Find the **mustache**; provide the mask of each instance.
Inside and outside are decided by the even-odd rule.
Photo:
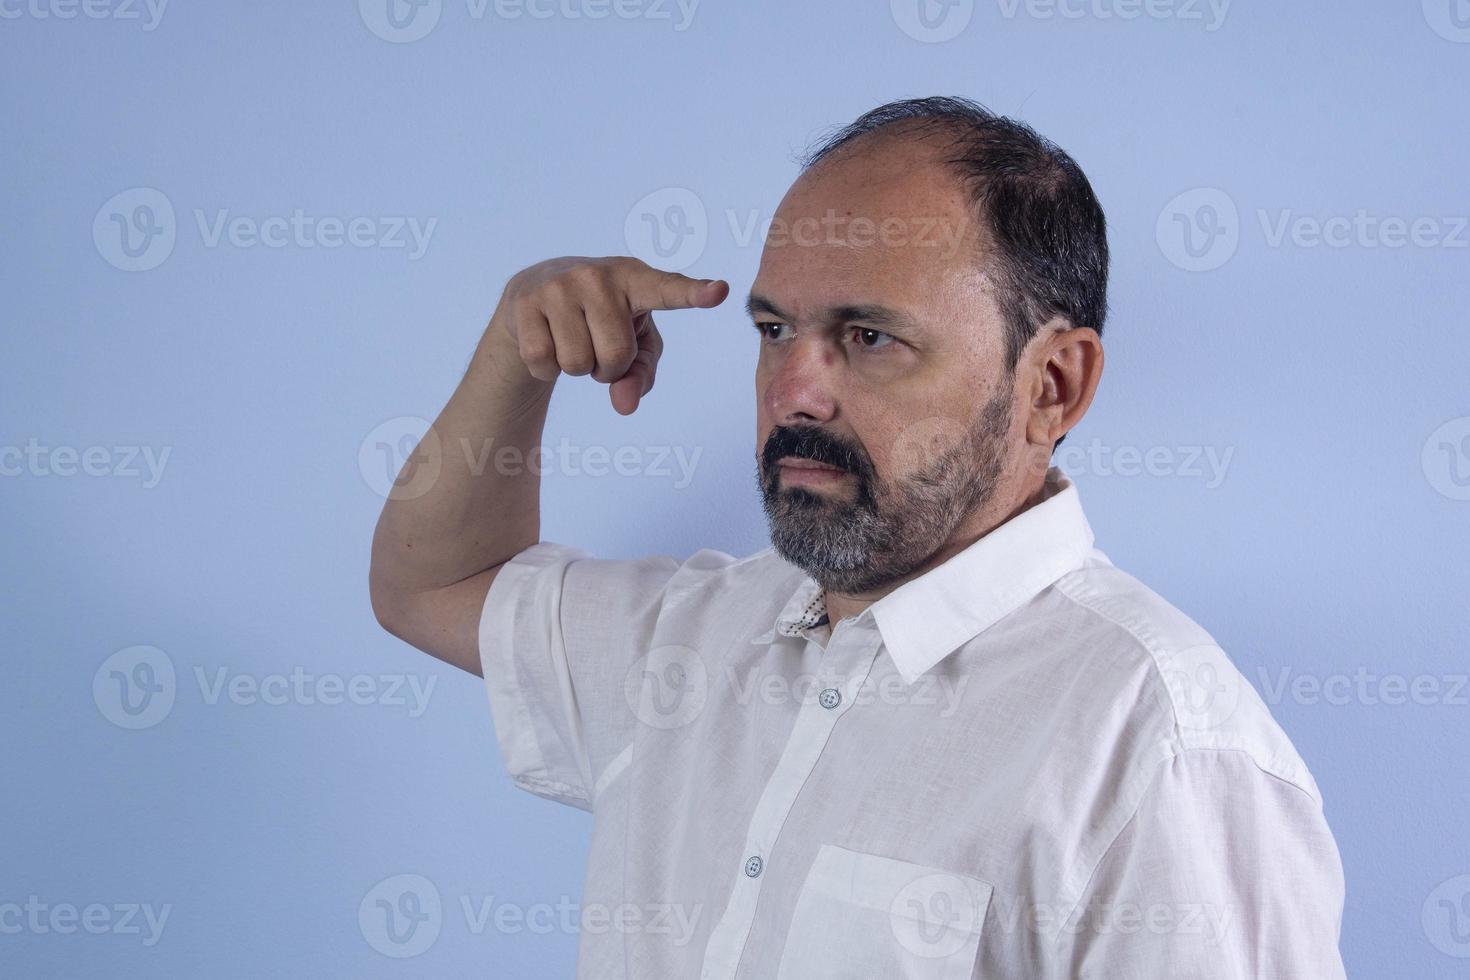
[[[780,459],[787,456],[810,459],[857,475],[865,480],[872,476],[872,466],[865,453],[818,426],[777,426],[772,428],[763,448],[761,458],[763,472],[771,475]]]

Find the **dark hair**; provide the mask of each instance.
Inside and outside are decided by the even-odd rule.
[[[982,233],[993,247],[998,298],[1006,325],[1007,368],[1014,370],[1022,350],[1045,321],[1062,315],[1075,327],[1090,327],[1101,333],[1105,319],[1108,254],[1104,214],[1083,171],[1069,155],[1024,123],[995,114],[975,101],[956,97],[933,97],[892,102],[874,109],[825,138],[800,161],[805,171],[853,140],[897,123],[905,123],[905,134],[949,136],[946,161],[964,182],[982,222]]]

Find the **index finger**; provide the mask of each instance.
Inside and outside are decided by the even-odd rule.
[[[728,296],[729,286],[723,279],[696,279],[677,273],[660,270],[639,262],[629,266],[622,280],[625,294],[634,312],[716,307]]]

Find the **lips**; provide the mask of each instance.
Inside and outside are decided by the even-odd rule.
[[[787,456],[778,460],[778,465],[793,469],[823,471],[838,473],[845,472],[841,468],[806,458]]]

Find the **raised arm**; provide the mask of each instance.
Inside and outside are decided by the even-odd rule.
[[[510,279],[462,380],[418,447],[405,463],[379,519],[372,544],[370,594],[375,614],[383,628],[431,655],[476,674],[481,672],[477,635],[480,612],[494,575],[505,562],[539,540],[539,475],[531,466],[496,466],[496,457],[524,460],[540,442],[551,392],[559,374],[587,375],[609,386],[611,403],[620,414],[631,414],[652,386],[663,345],[651,311],[717,306],[729,290],[722,280],[697,280],[651,268],[635,258],[563,257],[533,265]]]

